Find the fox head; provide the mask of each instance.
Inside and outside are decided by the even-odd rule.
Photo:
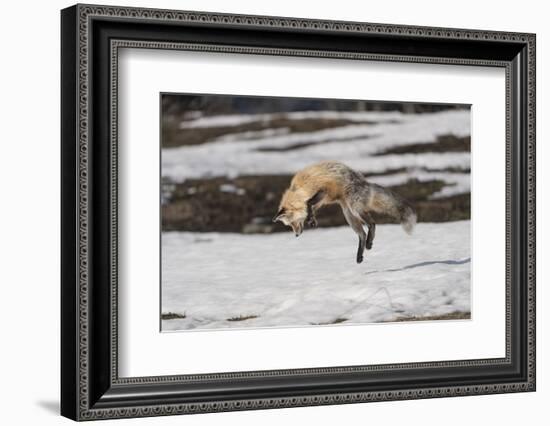
[[[305,221],[307,217],[307,206],[305,196],[298,191],[294,191],[289,188],[283,195],[278,212],[273,219],[273,222],[281,221],[284,225],[292,227],[296,237],[300,236],[303,231]]]

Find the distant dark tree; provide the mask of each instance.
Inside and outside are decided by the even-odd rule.
[[[182,120],[186,114],[199,112],[203,115],[232,114],[254,114],[299,111],[317,111],[321,110],[338,111],[399,111],[405,113],[414,113],[433,112],[452,109],[464,109],[470,107],[466,105],[418,103],[408,102],[388,102],[361,100],[349,100],[305,98],[262,97],[246,96],[212,95],[176,94],[164,94],[161,101],[163,115],[169,115]]]

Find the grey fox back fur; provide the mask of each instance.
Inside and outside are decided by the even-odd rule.
[[[416,214],[413,208],[404,198],[392,191],[379,185],[368,182],[364,176],[340,162],[326,161],[309,166],[300,171],[293,177],[291,184],[282,197],[278,212],[274,219],[292,227],[297,237],[301,234],[305,223],[311,226],[316,226],[315,212],[323,205],[336,203],[340,205],[346,220],[359,237],[359,246],[357,254],[357,263],[363,260],[363,250],[372,248],[376,225],[370,213],[386,215],[401,223],[405,231],[410,234],[416,223]],[[369,232],[368,237],[364,230],[363,225],[368,225]]]

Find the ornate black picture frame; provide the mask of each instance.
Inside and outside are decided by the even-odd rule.
[[[529,391],[535,391],[535,34],[516,33],[222,14],[85,5],[76,5],[61,12],[62,86],[61,156],[62,164],[62,189],[61,378],[61,414],[75,420],[149,416],[240,410]],[[339,366],[311,369],[259,371],[197,375],[123,378],[118,376],[117,277],[117,54],[120,47],[193,50],[253,54],[464,65],[482,65],[506,69],[506,354],[505,358],[402,364]]]

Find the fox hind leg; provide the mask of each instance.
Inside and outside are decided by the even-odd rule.
[[[357,254],[356,259],[357,263],[362,263],[363,259],[363,255],[365,248],[365,241],[363,240],[361,234],[359,237],[359,241]]]
[[[374,220],[371,215],[367,213],[367,214],[363,215],[363,217],[368,227],[368,233],[366,241],[366,249],[368,250],[372,249],[373,242],[375,235],[376,224],[375,224]]]
[[[342,209],[346,220],[350,226],[358,236],[359,240],[357,254],[356,259],[357,263],[361,263],[363,260],[363,254],[365,250],[367,241],[367,236],[364,230],[362,221],[356,217],[347,207],[343,207]]]

